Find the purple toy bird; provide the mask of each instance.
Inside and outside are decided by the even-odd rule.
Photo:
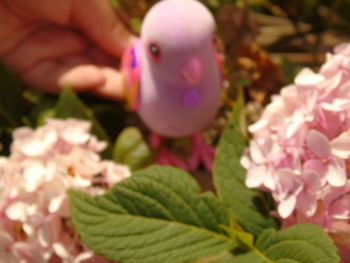
[[[203,142],[202,138],[198,133],[212,122],[220,105],[221,80],[220,71],[215,43],[215,23],[212,16],[205,6],[196,0],[163,0],[154,5],[147,14],[142,25],[141,38],[125,52],[122,66],[126,81],[128,105],[138,113],[143,122],[156,134],[170,138],[175,138],[191,136],[193,148],[188,164],[163,148],[159,151],[157,163],[172,164],[188,170],[194,170],[202,160],[210,171],[214,150]],[[161,141],[152,144],[159,147]]]

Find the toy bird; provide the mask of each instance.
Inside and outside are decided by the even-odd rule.
[[[211,163],[214,156],[214,149],[205,144],[199,132],[208,126],[213,120],[219,108],[221,87],[221,76],[215,43],[215,20],[205,6],[196,0],[162,0],[153,6],[147,14],[142,25],[140,38],[125,52],[122,63],[122,68],[126,82],[126,95],[129,106],[138,113],[141,119],[155,134],[169,138],[177,138],[190,136],[192,141],[192,153],[187,163],[169,152],[164,148],[158,152],[158,163],[171,164],[189,170],[194,170],[200,162],[204,163],[207,169],[211,170]],[[157,148],[161,143],[157,136],[153,136],[152,145]]]

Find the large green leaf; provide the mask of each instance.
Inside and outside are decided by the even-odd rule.
[[[91,132],[97,136],[101,140],[108,141],[108,148],[104,152],[104,157],[107,158],[112,156],[112,151],[111,143],[110,139],[104,130],[98,122],[94,116],[94,114],[78,97],[71,89],[65,88],[61,94],[55,108],[55,117],[63,119],[74,117],[80,119],[89,120],[92,124],[92,128]]]
[[[250,251],[250,252],[243,254],[227,260],[220,261],[219,263],[271,263],[271,261],[267,260],[262,256],[258,255],[260,254],[254,251]]]
[[[116,141],[114,148],[113,155],[113,159],[118,163],[128,165],[130,169],[134,171],[139,170],[146,167],[152,163],[154,158],[154,153],[150,147],[144,139],[141,133],[138,128],[134,127],[128,127],[121,132]]]
[[[219,197],[230,207],[233,214],[241,225],[250,232],[256,235],[260,234],[265,229],[273,227],[273,223],[272,219],[264,215],[269,211],[263,211],[266,205],[261,193],[255,190],[247,189],[244,182],[246,171],[240,164],[240,159],[246,146],[246,140],[241,133],[239,124],[240,122],[241,110],[243,106],[243,98],[241,97],[237,102],[230,121],[220,140],[216,158],[214,164],[214,181]]]
[[[71,203],[72,219],[75,227],[84,242],[97,253],[103,255],[112,260],[139,263],[188,262],[196,259],[220,254],[235,247],[234,243],[224,232],[221,226],[228,224],[228,214],[223,206],[212,193],[199,193],[200,189],[198,185],[190,175],[178,169],[164,166],[152,166],[147,169],[135,173],[129,178],[117,184],[111,191],[102,196],[92,197],[82,192],[70,190],[69,194]]]
[[[23,115],[24,111],[24,105],[22,95],[22,87],[19,81],[15,77],[14,75],[10,73],[2,63],[0,63],[0,131],[2,128],[9,127],[14,128],[21,125],[21,119]]]
[[[309,224],[297,225],[278,232],[276,230],[270,229],[265,231],[259,236],[254,249],[248,253],[229,260],[223,261],[221,263],[292,263],[339,263],[340,258],[337,254],[337,249],[330,239],[320,226]]]

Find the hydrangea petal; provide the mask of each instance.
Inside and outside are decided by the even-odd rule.
[[[265,128],[268,124],[267,120],[262,119],[253,124],[248,127],[248,131],[252,133],[257,132]]]
[[[350,197],[349,195],[345,195],[340,199],[336,200],[332,205],[330,211],[331,214],[333,218],[341,220],[350,220]]]
[[[63,130],[61,135],[63,139],[70,143],[75,144],[81,144],[85,143],[89,140],[90,136],[90,134],[86,131],[84,127],[82,127],[77,124],[76,125],[69,127]]]
[[[61,207],[65,199],[65,195],[61,194],[63,195],[59,195],[51,199],[50,203],[49,201],[49,206],[48,208],[50,213],[56,213]]]
[[[316,211],[317,207],[317,202],[314,196],[308,192],[303,191],[298,197],[298,201],[297,204],[298,210],[302,211],[302,212],[306,217],[310,217],[314,215]]]
[[[250,153],[249,155],[249,151],[247,148],[244,153],[240,159],[240,163],[243,168],[248,169],[249,169],[251,162]]]
[[[248,171],[247,174],[245,183],[247,187],[252,188],[260,187],[263,183],[267,170],[265,166],[255,166]]]
[[[295,174],[293,170],[289,168],[283,168],[277,171],[278,176],[279,188],[280,188],[282,192],[286,192],[286,193],[290,192],[290,190],[294,188],[294,183],[296,175]]]
[[[19,201],[12,204],[6,209],[6,216],[12,220],[17,220],[22,222],[26,221],[27,217],[27,205],[23,202]]]
[[[5,248],[12,243],[13,243],[13,239],[12,238],[7,232],[1,231],[0,232],[0,252],[4,252]],[[0,253],[1,256],[4,253]]]
[[[23,174],[25,181],[25,187],[28,192],[32,192],[35,191],[42,182],[46,173],[46,169],[41,163],[37,161],[32,161],[34,162],[29,162],[27,163],[25,168]]]
[[[264,186],[269,189],[273,191],[275,190],[276,186],[276,181],[274,177],[273,176],[271,169],[267,169],[263,183]]]
[[[36,131],[35,133],[35,137],[33,138],[28,138],[22,143],[21,148],[21,152],[26,155],[31,157],[35,157],[44,154],[47,150],[51,148],[52,146],[56,141],[58,137],[56,131],[50,128],[42,127],[42,128]]]
[[[93,257],[94,255],[95,254],[91,251],[87,251],[85,252],[84,252],[80,254],[75,258],[73,263],[80,263],[85,261]]]
[[[56,254],[62,259],[66,259],[66,260],[70,258],[71,255],[70,254],[63,244],[61,243],[57,243],[57,242],[53,244],[53,248]]]
[[[51,233],[48,227],[44,226],[38,230],[38,240],[41,246],[45,247],[45,248],[49,246],[51,242],[51,237],[52,239]]]
[[[303,180],[305,184],[309,191],[316,192],[321,190],[322,188],[322,183],[320,175],[314,170],[305,169],[302,174]]]
[[[253,141],[252,141],[250,145],[250,154],[253,161],[258,164],[264,163],[265,161],[266,160],[261,148],[261,147],[257,142]]]
[[[308,148],[315,154],[320,157],[325,158],[329,156],[331,152],[331,146],[329,141],[327,137],[323,134],[316,130],[312,129],[308,133],[306,141]]]
[[[324,80],[326,78],[320,74],[315,73],[314,71],[309,68],[305,68],[296,76],[295,80],[295,84],[298,85],[313,85],[318,83]]]
[[[278,206],[278,212],[281,217],[285,219],[285,218],[289,217],[292,213],[296,205],[297,198],[293,194],[286,199],[280,202],[280,203]]]
[[[341,134],[337,137],[331,141],[331,146],[332,154],[333,154],[339,157],[339,158],[346,159],[350,158],[350,134],[348,131]]]
[[[338,187],[344,186],[346,183],[346,175],[344,162],[341,159],[337,158],[333,158],[330,162],[328,166],[328,170],[326,175],[328,183],[333,186]]]

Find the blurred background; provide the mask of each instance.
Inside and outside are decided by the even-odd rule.
[[[326,53],[331,52],[337,44],[349,41],[350,35],[350,1],[346,0],[258,0],[201,0],[212,12],[217,21],[218,29],[219,48],[224,57],[226,72],[227,83],[225,83],[226,92],[224,96],[224,101],[229,104],[234,101],[238,87],[243,87],[246,101],[247,122],[254,122],[258,117],[262,107],[268,103],[272,94],[278,93],[281,87],[293,82],[295,76],[301,68],[307,66],[316,70],[324,62]],[[111,0],[117,10],[135,33],[139,33],[142,20],[148,9],[157,1],[131,0]]]
[[[257,120],[263,107],[268,103],[272,94],[278,93],[282,86],[293,82],[295,76],[302,67],[307,66],[316,70],[323,63],[326,53],[331,51],[337,44],[349,41],[350,35],[350,0],[344,0],[249,0],[201,0],[210,9],[217,22],[218,28],[218,47],[224,60],[226,78],[223,95],[223,103],[216,122],[206,132],[206,136],[209,143],[215,143],[227,121],[230,110],[240,89],[244,91],[246,106],[244,126]],[[59,100],[58,96],[49,95],[29,90],[22,86],[11,73],[2,67],[0,71],[0,86],[12,86],[11,93],[0,95],[4,98],[0,104],[0,154],[8,154],[11,140],[11,133],[14,128],[25,125],[35,127],[41,124],[46,117],[54,116],[54,110]],[[112,143],[126,126],[138,126],[144,133],[148,133],[136,115],[128,110],[123,102],[108,101],[94,97],[88,94],[79,94],[79,98],[86,107],[86,114],[97,119],[106,132]],[[153,0],[110,0],[118,14],[133,33],[139,33],[143,18],[150,7],[157,1]],[[1,109],[13,117],[11,121],[7,120],[1,114]],[[178,142],[174,147],[182,147],[185,143]]]
[[[243,84],[255,86],[249,94],[255,100],[266,102],[268,95],[283,84],[292,82],[295,74],[302,66],[317,67],[324,61],[324,54],[332,50],[334,46],[342,42],[347,42],[350,35],[350,0],[309,0],[305,1],[299,0],[292,1],[288,0],[201,0],[212,12],[217,21],[221,50],[225,56],[225,63],[229,74],[228,78],[230,82],[243,81]],[[131,0],[111,0],[121,15],[135,33],[139,32],[143,17],[149,8],[157,1]]]

